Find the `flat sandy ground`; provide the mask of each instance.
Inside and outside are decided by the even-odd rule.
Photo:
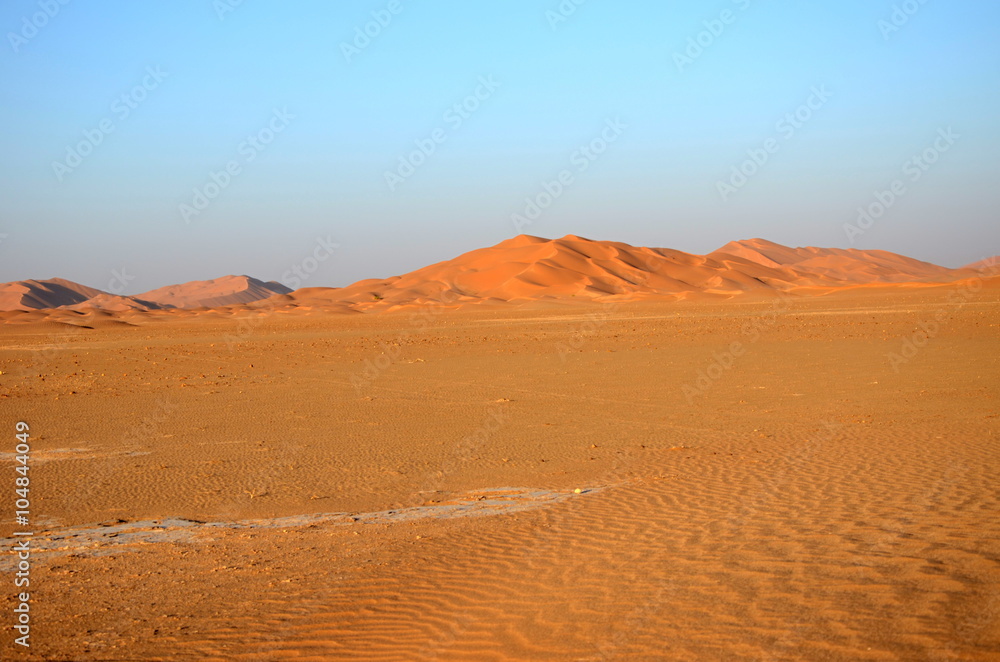
[[[1000,289],[991,284],[975,294],[951,286],[871,289],[789,300],[529,306],[462,311],[421,310],[373,315],[278,314],[250,323],[207,316],[133,326],[103,322],[91,330],[41,324],[0,326],[4,441],[0,485],[14,514],[14,421],[31,425],[32,623],[30,652],[14,651],[12,552],[3,553],[3,659],[400,660],[1000,660]],[[5,514],[0,535],[9,550],[14,526]]]

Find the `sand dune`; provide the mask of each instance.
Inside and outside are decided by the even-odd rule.
[[[886,251],[806,247],[802,248],[789,248],[760,238],[744,241],[732,242],[713,252],[711,256],[724,260],[727,255],[739,257],[773,268],[791,267],[801,281],[807,282],[826,281],[822,284],[907,282],[921,280],[954,280],[956,270],[946,268]]]
[[[247,276],[230,276],[204,281],[193,281],[177,285],[167,286],[137,295],[136,298],[156,303],[164,307],[179,308],[207,308],[252,302],[278,294],[289,293],[290,289],[274,281],[266,282]]]
[[[337,304],[356,310],[386,310],[438,301],[453,305],[551,300],[679,300],[726,298],[748,293],[794,291],[804,288],[833,288],[870,284],[952,281],[976,275],[972,271],[954,270],[883,251],[863,251],[851,249],[791,248],[759,239],[731,243],[708,255],[696,255],[664,248],[635,247],[619,242],[592,240],[572,235],[553,240],[523,234],[491,247],[477,250],[394,278],[364,280],[344,288],[300,290],[290,295],[286,303],[317,306]]]
[[[158,304],[135,297],[122,296],[104,293],[100,293],[83,302],[63,307],[68,309],[83,310],[91,309],[116,312],[131,311],[147,311],[160,308]]]
[[[44,280],[25,280],[0,284],[0,310],[7,311],[55,308],[60,306],[77,304],[103,293],[99,290],[59,278]]]
[[[194,281],[160,288],[134,296],[121,296],[58,278],[41,281],[31,280],[0,284],[0,311],[24,311],[69,308],[80,310],[99,310],[115,312],[134,311],[146,311],[175,308],[180,309],[211,308],[250,303],[292,291],[288,288],[274,281],[266,282],[247,276],[228,276],[206,281]]]
[[[963,269],[986,270],[991,270],[995,272],[1000,270],[1000,256],[994,256],[970,264],[963,267]]]
[[[571,234],[556,240],[522,234],[490,247],[480,249],[401,275],[383,279],[366,279],[342,288],[311,287],[293,291],[276,282],[264,282],[248,276],[233,276],[168,286],[130,297],[116,296],[66,281],[25,281],[3,285],[0,310],[53,308],[59,306],[130,314],[136,322],[160,309],[174,309],[167,318],[187,317],[177,309],[225,317],[278,312],[311,313],[317,311],[348,313],[388,311],[430,306],[437,308],[488,307],[530,302],[566,305],[588,302],[719,300],[745,295],[775,295],[786,292],[804,295],[826,294],[841,288],[893,285],[933,285],[982,276],[975,268],[950,269],[885,251],[809,247],[792,248],[761,239],[732,242],[705,256],[664,248],[635,247],[621,242],[591,240]],[[15,316],[7,321],[29,321]]]

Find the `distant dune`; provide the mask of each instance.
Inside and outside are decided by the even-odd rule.
[[[822,279],[824,284],[851,283],[889,283],[931,279],[947,279],[956,271],[882,250],[833,249],[809,247],[803,248],[791,248],[761,239],[754,239],[745,241],[731,242],[709,255],[723,261],[727,255],[741,257],[763,265],[776,268],[791,267],[801,280],[817,284],[816,278]]]
[[[431,304],[446,307],[504,305],[520,302],[557,302],[725,299],[751,293],[767,295],[782,292],[822,294],[849,287],[938,284],[982,276],[975,265],[961,269],[950,269],[885,251],[809,247],[792,248],[761,239],[731,242],[707,255],[696,255],[670,249],[637,247],[614,241],[596,241],[573,235],[554,240],[533,236],[523,235],[403,275],[382,279],[367,279],[342,288],[304,288],[293,292],[279,283],[262,281],[246,276],[231,276],[164,287],[130,297],[116,296],[64,280],[22,281],[0,285],[0,311],[35,310],[61,307],[75,311],[97,310],[129,316],[169,313],[165,309],[216,309],[213,315],[238,315],[261,310],[352,312],[386,311]],[[9,311],[1,317],[9,321],[36,321]]]
[[[0,310],[7,311],[53,308],[81,303],[91,298],[104,293],[99,290],[58,278],[44,280],[25,280],[0,284]]]
[[[115,312],[132,311],[148,311],[162,308],[157,303],[135,297],[114,295],[103,292],[87,300],[73,305],[62,307],[71,310],[84,311],[92,309]]]
[[[814,248],[791,248],[760,239],[733,242],[707,255],[695,255],[664,248],[641,248],[618,242],[596,241],[572,235],[555,240],[521,235],[491,247],[474,251],[394,278],[365,280],[343,288],[309,288],[281,297],[281,302],[302,306],[340,306],[355,310],[379,310],[436,302],[455,304],[482,304],[547,300],[571,301],[575,300],[712,299],[727,298],[750,292],[823,291],[852,286],[918,282],[939,283],[975,276],[975,272],[950,269],[887,252]]]
[[[292,290],[276,282],[264,282],[248,276],[227,276],[213,280],[190,282],[161,288],[135,296],[119,296],[62,279],[30,280],[0,284],[0,311],[22,311],[61,308],[79,311],[95,310],[116,312],[131,311],[146,311],[170,308],[209,308],[250,303]]]
[[[208,308],[249,303],[278,294],[288,293],[293,290],[273,281],[265,282],[244,275],[242,276],[228,276],[211,280],[190,282],[156,289],[136,296],[137,299],[153,302],[163,307],[176,308]]]
[[[970,264],[965,266],[964,269],[989,270],[1000,271],[1000,256],[994,256]]]

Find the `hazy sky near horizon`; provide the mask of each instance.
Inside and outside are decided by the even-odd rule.
[[[116,271],[130,276],[125,293],[233,273],[275,280],[316,253],[319,238],[339,244],[302,285],[341,286],[362,278],[395,275],[524,233],[553,238],[569,234],[704,253],[735,239],[762,237],[785,244],[886,249],[952,267],[1000,253],[998,166],[1000,150],[1000,4],[992,1],[846,0],[837,3],[693,2],[511,0],[507,2],[184,0],[162,3],[13,0],[0,7],[0,127],[0,281],[61,277],[106,290]]]

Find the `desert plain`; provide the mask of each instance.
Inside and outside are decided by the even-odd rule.
[[[111,313],[97,309],[7,313],[0,327],[1,396],[8,434],[2,469],[13,485],[15,420],[30,424],[32,496],[32,645],[24,660],[1000,660],[1000,279],[966,274],[951,280],[749,290],[737,296],[556,298],[464,305],[415,303],[369,313],[295,304],[297,294],[277,295],[283,306]],[[3,591],[3,648],[12,651],[14,590]],[[7,550],[18,527],[4,517],[0,532]],[[5,552],[5,573],[17,562]]]

